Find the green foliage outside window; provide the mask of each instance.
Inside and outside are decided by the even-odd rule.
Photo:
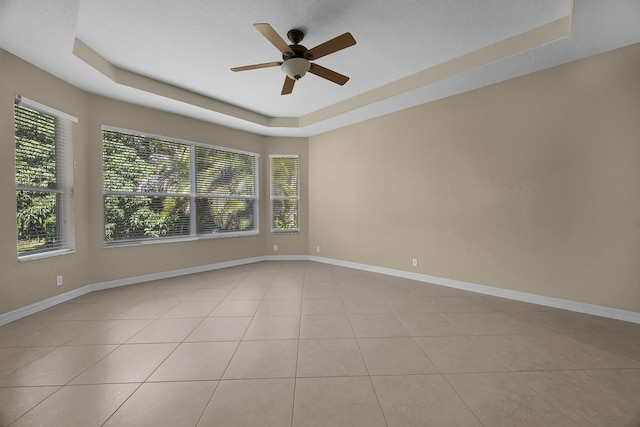
[[[14,111],[15,127],[15,162],[16,166],[18,253],[23,254],[55,248],[59,242],[58,209],[59,195],[56,191],[57,187],[56,160],[56,122],[55,117],[17,104]]]
[[[113,241],[146,238],[189,236],[189,194],[190,190],[189,167],[189,146],[115,131],[103,130],[103,186],[106,193],[104,197],[105,215],[105,241]],[[117,194],[120,192],[135,192],[141,195]],[[150,192],[154,195],[144,195]]]
[[[105,238],[107,242],[114,241],[210,234],[239,231],[249,231],[254,230],[256,157],[250,155],[127,133],[118,131],[103,130],[103,168],[105,219]],[[191,214],[195,213],[195,230],[191,230]],[[196,183],[195,188],[191,188],[192,173]],[[190,159],[195,152],[194,166]]]
[[[196,151],[196,176],[198,201],[197,233],[202,234],[236,231],[246,231],[254,229],[255,165],[256,158],[247,154],[237,153],[213,148],[197,146]]]
[[[272,227],[273,231],[295,231],[299,230],[298,216],[299,214],[299,206],[298,157],[272,157],[271,162],[271,169]]]

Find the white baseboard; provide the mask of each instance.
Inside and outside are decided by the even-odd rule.
[[[0,326],[38,312],[80,296],[92,291],[90,288],[92,285],[87,285],[55,296],[6,313],[0,314]]]
[[[414,280],[473,292],[552,307],[640,324],[640,313],[562,299],[482,285],[456,280],[376,266],[322,257],[301,255],[270,255],[229,261],[151,274],[116,280],[90,284],[0,315],[0,326],[30,315],[91,292],[190,274],[249,264],[264,261],[311,261],[350,268]]]
[[[264,261],[266,257],[254,257],[242,259],[222,262],[200,266],[162,272],[128,278],[96,283],[91,285],[91,291],[103,290],[117,287],[170,278],[185,275],[203,272],[249,264]]]
[[[12,311],[0,315],[0,326],[22,318],[94,291],[109,289],[117,287],[180,276],[190,274],[249,264],[266,260],[266,257],[255,257],[223,262],[188,268],[157,273],[109,281],[90,284]],[[271,257],[275,259],[278,257]]]
[[[305,261],[309,260],[309,257],[305,255],[269,255],[262,258],[266,261]]]
[[[640,313],[591,304],[511,290],[482,285],[456,280],[376,266],[314,256],[309,256],[309,260],[317,262],[399,277],[469,291],[494,296],[567,310],[630,322],[640,324]]]

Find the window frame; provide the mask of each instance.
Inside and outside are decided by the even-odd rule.
[[[300,154],[269,154],[269,184],[270,202],[269,200],[270,208],[270,217],[269,215],[271,233],[276,234],[295,234],[300,233],[301,229],[300,222],[301,215],[300,214],[300,198],[301,200],[300,191]],[[273,191],[273,183],[274,179],[273,170],[273,163],[274,159],[278,159],[281,158],[293,158],[297,160],[297,169],[296,167],[297,177],[296,181],[297,187],[296,196],[274,196]],[[274,200],[297,200],[297,228],[280,230],[275,228],[274,207]]]
[[[101,125],[101,166],[102,222],[103,247],[106,248],[191,241],[251,236],[260,235],[259,224],[260,213],[259,208],[259,164],[260,154],[258,153],[178,138],[108,125]],[[254,158],[254,208],[253,229],[246,231],[238,231],[215,233],[208,233],[198,234],[197,227],[197,213],[189,215],[189,234],[182,236],[154,237],[116,240],[110,241],[106,240],[106,224],[105,195],[142,196],[178,197],[185,197],[189,199],[190,209],[197,209],[196,199],[200,196],[197,192],[196,177],[196,147],[200,147],[251,156]],[[180,144],[186,145],[190,147],[189,163],[190,185],[189,193],[165,193],[126,191],[105,190],[104,175],[104,134],[105,130]]]
[[[73,151],[73,124],[79,122],[76,117],[20,95],[15,94],[14,99],[13,130],[14,134],[14,167],[17,167],[16,136],[15,130],[16,126],[16,107],[22,106],[53,118],[55,130],[55,170],[56,184],[55,188],[19,185],[15,182],[16,196],[21,191],[36,193],[56,194],[56,234],[60,240],[59,244],[53,247],[34,251],[20,253],[19,248],[16,248],[19,262],[45,258],[67,254],[75,252],[75,235],[73,197],[73,176],[74,172]]]

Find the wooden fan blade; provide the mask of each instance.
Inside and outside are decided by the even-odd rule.
[[[356,44],[356,41],[351,34],[347,32],[337,37],[319,45],[305,52],[305,57],[310,60],[314,60],[354,45]]]
[[[311,64],[309,71],[311,73],[340,85],[344,85],[349,79],[349,77],[345,76],[327,68],[321,66],[317,64]]]
[[[238,67],[231,68],[231,70],[235,72],[242,71],[257,69],[264,68],[279,66],[284,62],[281,61],[279,62],[273,62],[257,64]]]
[[[296,81],[286,76],[282,90],[281,95],[291,94],[293,90]]]
[[[257,23],[253,26],[266,38],[283,54],[292,57],[296,55],[289,46],[278,34],[268,23]]]

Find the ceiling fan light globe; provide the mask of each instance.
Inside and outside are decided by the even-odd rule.
[[[310,68],[311,64],[307,59],[303,58],[292,58],[283,62],[281,66],[281,70],[291,79],[298,80],[303,77]]]

